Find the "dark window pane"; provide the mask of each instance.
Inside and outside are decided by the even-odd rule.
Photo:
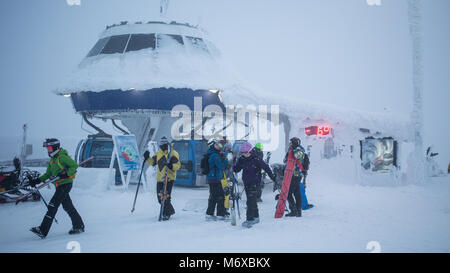
[[[94,46],[90,51],[87,56],[88,57],[94,56],[99,54],[107,42],[108,42],[109,38],[110,37],[107,37],[100,39]]]
[[[202,50],[208,52],[207,47],[205,43],[202,38],[192,37],[187,36],[185,37],[187,41],[193,48]]]
[[[127,42],[130,35],[128,34],[124,35],[112,36],[104,47],[102,51],[101,50],[101,54],[106,54],[123,53],[124,50]]]
[[[113,142],[101,141],[97,141],[92,144],[91,153],[91,155],[102,156],[111,156],[113,151]]]
[[[178,152],[181,163],[182,162],[189,160],[189,143],[187,142],[174,142],[174,150]]]
[[[158,48],[160,44],[161,39],[162,40],[166,40],[167,41],[169,39],[175,40],[177,42],[182,45],[184,45],[182,37],[180,35],[164,34],[158,34]]]
[[[135,51],[147,48],[151,48],[154,49],[155,47],[155,34],[132,34],[126,50],[126,52],[131,51]]]

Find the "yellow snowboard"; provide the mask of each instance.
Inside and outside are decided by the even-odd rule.
[[[224,174],[222,179],[221,182],[223,188],[229,187],[228,186],[228,180],[227,182],[225,171],[222,173]],[[230,208],[230,195],[228,194],[229,195],[225,195],[225,199],[224,204],[226,209]]]

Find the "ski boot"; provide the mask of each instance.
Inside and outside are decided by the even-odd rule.
[[[168,221],[170,219],[170,215],[163,215],[162,220],[164,221]]]
[[[295,210],[292,211],[284,216],[288,217],[297,217],[298,215],[297,211],[293,211]]]
[[[224,221],[231,221],[230,215],[225,214],[224,216],[217,216],[217,220]]]
[[[205,219],[207,221],[217,221],[217,220],[216,216],[212,215],[210,215],[206,214]]]
[[[253,225],[253,220],[249,221],[247,220],[243,222],[242,225],[243,227],[247,228],[251,228]]]
[[[84,229],[84,225],[83,227],[77,228],[72,228],[68,233],[71,235],[79,234],[85,231]]]
[[[260,221],[259,217],[256,217],[252,220],[252,224],[256,224],[260,222]]]
[[[307,210],[315,206],[313,204],[309,204],[302,210]]]
[[[38,236],[42,239],[45,239],[46,236],[41,232],[40,227],[34,227],[29,230]]]

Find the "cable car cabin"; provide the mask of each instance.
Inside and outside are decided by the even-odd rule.
[[[111,136],[101,136],[89,135],[88,139],[84,139],[79,142],[76,149],[75,155],[75,159],[78,164],[92,156],[94,156],[93,159],[85,163],[82,167],[89,168],[109,168],[113,151],[114,144]],[[116,159],[114,163],[115,173],[115,184],[118,185],[122,184],[120,172],[117,160]]]
[[[189,140],[182,140],[180,141],[173,141],[173,147],[178,153],[180,157],[181,168],[177,172],[177,178],[175,181],[175,185],[190,186],[201,186],[206,184],[206,176],[201,173],[201,160],[203,156],[207,150],[207,141]]]

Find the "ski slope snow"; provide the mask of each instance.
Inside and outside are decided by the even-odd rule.
[[[12,203],[0,205],[0,252],[70,252],[71,241],[80,246],[80,252],[174,252],[178,253],[223,252],[369,252],[368,244],[379,244],[381,252],[450,252],[450,176],[429,179],[428,184],[384,187],[362,186],[350,181],[345,183],[317,169],[311,170],[307,183],[307,197],[315,207],[304,212],[301,218],[274,219],[275,202],[271,184],[266,185],[259,208],[262,221],[248,230],[240,225],[245,219],[245,193],[240,207],[241,218],[235,228],[228,222],[206,222],[204,218],[208,196],[208,188],[197,188],[175,187],[173,191],[173,202],[176,213],[168,222],[158,222],[159,207],[154,192],[154,179],[150,178],[152,190],[139,193],[135,213],[130,213],[135,191],[134,186],[125,192],[104,189],[102,176],[79,175],[70,194],[86,225],[86,233],[73,236],[66,234],[71,227],[70,219],[61,207],[56,216],[60,224],[55,223],[44,241],[27,230],[39,224],[46,211],[43,202],[25,202],[16,206]],[[48,201],[51,197],[54,189],[46,189],[41,192]]]

